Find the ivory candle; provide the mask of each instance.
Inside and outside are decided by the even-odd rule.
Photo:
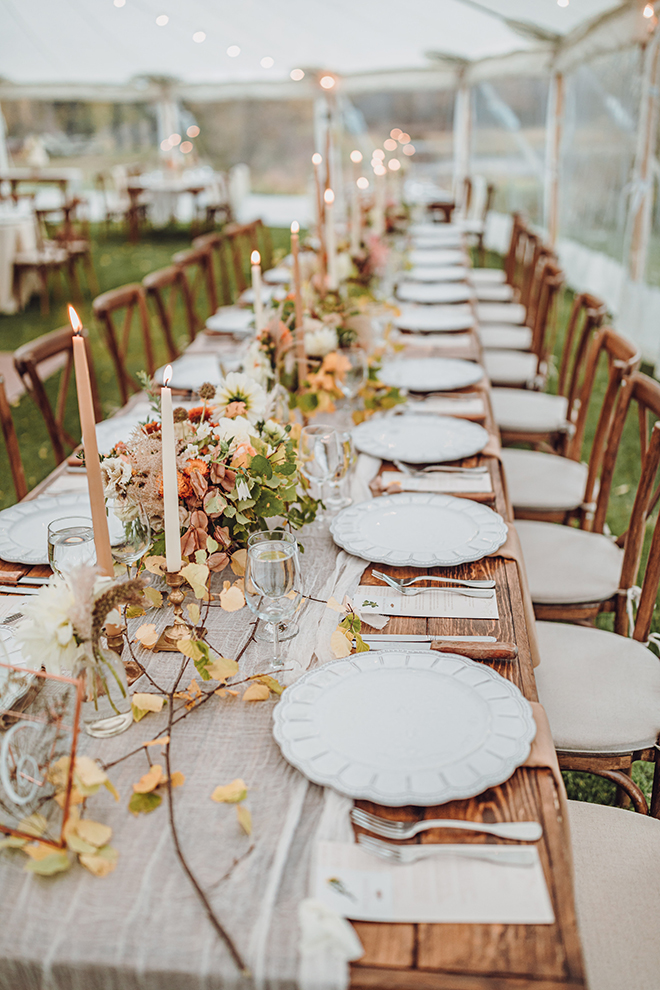
[[[168,386],[172,376],[172,367],[168,364],[164,374],[164,385],[161,389],[161,430],[164,518],[166,560],[167,572],[178,573],[182,566],[179,512],[178,481],[176,463],[176,443],[174,431],[172,392]]]
[[[98,565],[106,575],[112,577],[114,572],[105,503],[104,491],[97,442],[93,401],[85,341],[82,332],[83,326],[74,308],[69,306],[69,317],[73,331],[73,352],[79,413],[85,457],[85,463],[97,560]]]
[[[262,330],[264,325],[263,320],[263,307],[260,256],[259,252],[255,250],[251,255],[251,263],[252,285],[254,296],[254,307],[256,330],[258,332]]]
[[[360,176],[360,167],[363,157],[359,150],[355,150],[350,153],[350,158],[353,164],[353,177],[351,203],[351,256],[354,257],[359,253],[361,244],[361,213],[359,189],[358,183]]]
[[[327,288],[331,291],[337,290],[338,286],[336,246],[336,236],[334,224],[334,204],[335,196],[332,189],[326,189],[324,194],[325,210],[325,216],[326,220],[325,224],[327,263]]]
[[[307,365],[304,341],[303,318],[303,310],[299,255],[299,225],[297,221],[293,221],[291,225],[291,247],[293,259],[294,290],[295,324],[294,332],[299,386],[300,388],[307,374]]]
[[[321,269],[324,274],[326,264],[325,255],[324,232],[324,206],[321,188],[320,167],[323,161],[322,157],[319,153],[315,153],[312,157],[312,161],[314,168],[314,176],[316,200],[317,220],[317,234],[321,244],[320,254],[321,262]]]

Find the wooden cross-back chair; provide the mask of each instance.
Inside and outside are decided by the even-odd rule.
[[[520,242],[526,231],[526,224],[521,214],[515,212],[512,217],[512,223],[510,239],[504,261],[503,268],[473,268],[470,273],[470,279],[475,287],[477,298],[485,300],[490,296],[494,299],[516,299],[519,286],[516,285],[517,263]]]
[[[196,249],[201,248],[205,249],[210,248],[212,255],[216,260],[214,265],[215,271],[215,279],[218,302],[220,306],[229,305],[233,302],[230,282],[227,238],[223,232],[212,232],[195,238],[192,242],[192,247]]]
[[[566,422],[566,436],[570,437],[564,456],[558,456],[558,452],[504,448],[502,458],[509,494],[516,518],[568,524],[576,518],[582,528],[590,528],[595,509],[595,500],[613,413],[622,384],[638,367],[640,354],[634,345],[607,327],[597,331],[590,338],[579,390],[572,408],[571,420]],[[587,463],[583,463],[585,427],[588,419],[597,411],[597,424]],[[593,408],[592,399],[597,373],[607,373],[607,383],[602,397],[597,394],[600,409]]]
[[[145,291],[140,283],[131,283],[102,294],[94,299],[92,305],[94,314],[103,330],[108,348],[115,367],[122,403],[126,403],[131,394],[140,391],[141,385],[128,369],[129,349],[133,335],[132,330],[136,318],[144,356],[144,363],[147,373],[152,377],[156,369],[151,336],[151,330]],[[123,314],[123,320],[120,327],[114,322]]]
[[[250,284],[249,276],[250,270],[250,255],[255,250],[260,250],[257,221],[245,224],[233,224],[226,227],[223,232],[227,240],[232,261],[234,280],[238,294],[244,292]]]
[[[218,302],[214,272],[212,248],[208,245],[200,247],[193,247],[173,255],[172,261],[185,275],[188,287],[188,296],[191,302],[191,314],[194,321],[195,334],[204,326],[205,320],[217,310]]]
[[[28,488],[25,476],[23,464],[10,406],[7,398],[4,381],[4,377],[0,375],[0,426],[5,442],[15,492],[18,500],[22,500],[28,494]]]
[[[43,417],[50,439],[56,463],[61,463],[70,451],[78,445],[79,439],[71,436],[64,426],[68,393],[73,381],[73,347],[71,326],[64,326],[24,344],[15,351],[13,357],[15,369]],[[95,418],[98,423],[103,418],[88,337],[85,333],[85,340]],[[42,375],[52,374],[54,366],[63,367],[54,408],[49,398]]]
[[[177,306],[181,307],[184,313],[189,341],[194,340],[199,327],[185,271],[182,267],[171,265],[150,273],[141,281],[148,301],[151,300],[166,344],[169,360],[173,362],[182,352],[175,342],[174,335],[177,318]]]
[[[587,771],[613,780],[633,801],[638,811],[646,811],[646,798],[630,778],[633,760],[655,762],[651,814],[660,818],[660,785],[658,763],[660,748],[660,662],[647,650],[660,582],[660,515],[655,523],[641,586],[632,594],[618,594],[614,601],[614,632],[543,622],[537,624],[541,649],[541,664],[536,673],[540,698],[547,710],[562,769]],[[624,382],[612,425],[612,444],[606,455],[603,506],[612,483],[612,463],[630,411],[635,405],[640,427],[641,455],[640,477],[625,543],[621,580],[622,592],[636,585],[650,516],[658,502],[658,471],[660,467],[660,384],[637,371]],[[599,511],[596,525],[603,525],[603,513]],[[636,618],[631,598],[638,600]]]

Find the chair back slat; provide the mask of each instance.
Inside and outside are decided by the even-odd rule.
[[[13,483],[17,498],[20,501],[27,495],[28,491],[23,464],[10,406],[5,392],[4,378],[0,375],[0,426],[5,441]]]
[[[219,289],[218,298],[220,305],[229,305],[233,302],[229,274],[229,265],[227,253],[228,245],[227,238],[223,231],[202,235],[194,239],[192,243],[193,248],[210,247],[212,254],[217,260],[215,279],[217,288]]]
[[[150,323],[144,288],[140,283],[132,283],[107,292],[95,298],[92,305],[94,314],[103,330],[108,348],[115,367],[122,401],[125,405],[131,393],[141,390],[141,385],[128,370],[128,354],[134,317],[136,313],[147,373],[152,377],[155,371],[155,362],[152,344]],[[120,314],[124,310],[124,318],[121,330],[115,325],[115,316]]]
[[[540,363],[546,361],[548,346],[548,331],[557,294],[564,283],[564,274],[560,268],[546,257],[545,260],[538,263],[542,266],[538,275],[538,292],[532,328],[532,341],[530,350],[538,356]]]
[[[193,340],[197,332],[197,323],[185,271],[180,266],[172,265],[148,274],[142,282],[148,300],[152,300],[167,348],[169,360],[173,362],[181,353],[174,340],[174,330],[177,317],[177,304],[182,305],[185,315],[189,341]]]
[[[13,359],[16,370],[29,394],[42,414],[51,442],[56,462],[60,463],[67,455],[67,451],[76,447],[79,441],[68,433],[64,426],[68,393],[72,382],[73,360],[73,344],[71,327],[65,326],[40,337],[23,345],[14,352]],[[62,354],[65,358],[54,409],[47,393],[42,376],[45,362]],[[85,339],[95,419],[98,423],[103,418],[88,338],[85,332]]]
[[[172,257],[172,263],[184,273],[189,290],[184,290],[184,294],[191,308],[191,316],[194,320],[195,328],[195,335],[204,326],[205,320],[217,310],[218,306],[217,296],[213,266],[213,258],[211,246],[207,245],[199,248],[194,247],[185,251],[179,252]],[[206,298],[206,307],[200,312],[194,305],[194,300],[200,299],[204,294]]]
[[[572,422],[576,403],[585,401],[581,391],[582,378],[591,341],[597,329],[601,326],[606,314],[606,305],[595,297],[587,293],[581,293],[575,297],[570,316],[562,351],[558,380],[558,394],[565,396],[568,401],[568,419]],[[581,448],[581,438],[578,444]]]

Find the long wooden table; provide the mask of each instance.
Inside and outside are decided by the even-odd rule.
[[[450,802],[440,807],[383,809],[368,802],[357,802],[364,808],[385,816],[415,820],[426,817],[459,818],[488,822],[536,819],[544,828],[539,850],[556,919],[553,925],[421,924],[354,923],[365,950],[364,956],[351,966],[351,987],[355,990],[564,990],[586,986],[572,888],[570,839],[557,786],[550,768],[519,768],[508,781],[468,800]],[[495,635],[499,641],[516,643],[519,657],[513,662],[491,663],[494,669],[517,685],[530,702],[537,698],[518,568],[515,562],[495,556],[450,570],[452,576],[475,578],[489,577],[496,581],[499,611],[499,620],[391,617],[386,633],[427,634],[438,638],[462,635]],[[465,460],[468,465],[487,463],[493,480],[493,507],[505,517],[511,519],[499,459],[481,456]],[[416,842],[497,842],[490,837],[441,830],[418,835]],[[0,583],[11,574],[43,575],[49,573],[48,567],[25,567],[0,561]],[[54,478],[67,469],[63,464],[27,497],[45,493]],[[411,568],[378,567],[400,577],[415,576],[420,572]],[[487,391],[485,426],[495,432]],[[376,583],[369,566],[363,576],[362,583]],[[478,347],[476,334],[470,343],[472,354]],[[446,356],[465,356],[442,349]],[[444,569],[434,568],[429,573],[442,574]]]

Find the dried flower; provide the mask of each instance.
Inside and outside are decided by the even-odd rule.
[[[207,401],[215,398],[216,394],[216,388],[212,383],[206,382],[199,387],[198,392],[200,398]]]
[[[176,407],[173,411],[173,417],[174,423],[179,423],[188,421],[189,416],[187,410],[183,407]]]

